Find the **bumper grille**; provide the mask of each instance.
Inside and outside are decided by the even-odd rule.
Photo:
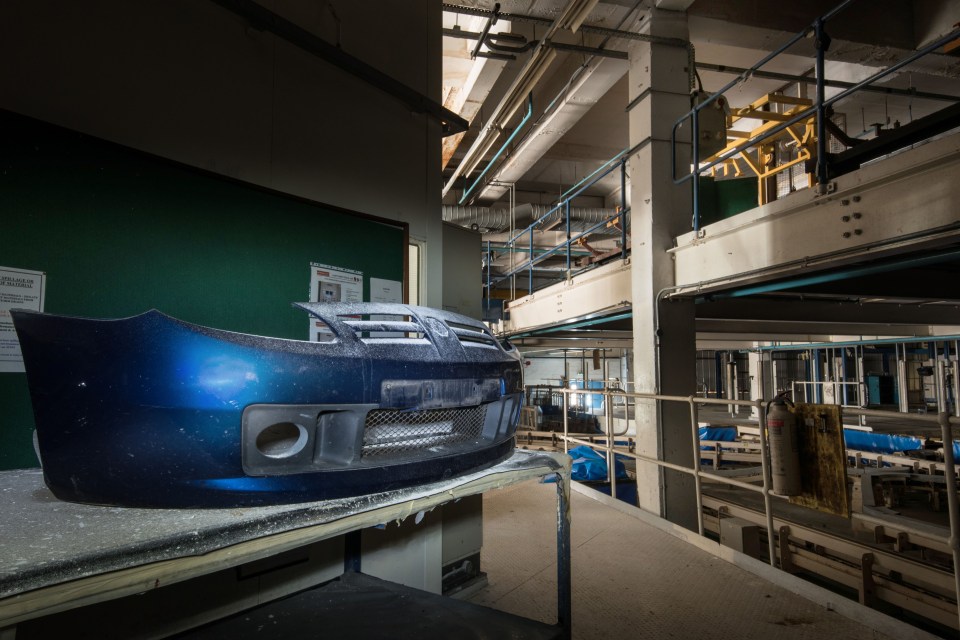
[[[370,411],[367,415],[364,431],[362,456],[384,458],[409,457],[445,453],[463,444],[478,440],[481,436],[486,414],[486,405],[476,407],[417,411],[381,410]]]

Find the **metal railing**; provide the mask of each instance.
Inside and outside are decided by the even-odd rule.
[[[918,50],[896,63],[834,95],[828,100],[825,96],[826,81],[824,72],[825,54],[830,45],[830,39],[825,30],[825,24],[838,13],[848,7],[855,0],[845,0],[829,12],[818,18],[805,29],[792,37],[784,44],[721,88],[700,102],[674,123],[671,135],[673,180],[676,185],[692,179],[693,201],[692,227],[695,232],[700,231],[699,188],[699,176],[725,161],[800,122],[816,114],[816,162],[815,175],[819,190],[824,193],[830,178],[829,159],[827,151],[827,111],[831,106],[858,91],[873,84],[960,37],[960,28],[955,30]],[[768,63],[801,40],[813,35],[816,52],[815,63],[815,98],[812,105],[802,110],[771,128],[745,139],[722,155],[707,162],[699,163],[699,113],[712,105],[728,91],[752,76]],[[691,173],[677,177],[677,131],[688,119],[691,124]]]
[[[525,271],[528,273],[528,292],[533,292],[533,273],[536,266],[551,257],[561,255],[565,257],[564,278],[573,275],[573,245],[619,219],[621,258],[625,259],[627,254],[627,218],[629,211],[626,202],[626,163],[629,156],[628,150],[624,150],[606,162],[563,194],[557,203],[545,213],[523,229],[514,233],[504,244],[495,246],[487,244],[486,264],[490,265],[492,251],[508,251],[512,254],[527,253],[527,259],[494,277],[488,268],[486,272],[485,297],[489,298],[494,286]],[[573,233],[570,212],[573,199],[583,194],[586,190],[617,169],[620,169],[620,181],[621,203],[616,213],[590,225],[582,231]],[[547,220],[560,212],[564,220],[565,240],[554,246],[546,248],[535,247],[535,234]]]
[[[660,403],[686,403],[689,407],[692,448],[692,465],[688,466],[665,461],[647,454],[618,448],[612,420],[606,420],[603,442],[571,435],[568,428],[569,396],[583,392],[578,390],[562,389],[564,425],[562,440],[565,452],[570,444],[587,446],[605,454],[612,497],[616,498],[615,455],[631,457],[639,463],[651,464],[661,469],[668,469],[692,476],[694,481],[698,533],[705,537],[703,481],[707,480],[729,485],[762,495],[769,559],[770,565],[784,569],[784,558],[778,557],[776,544],[778,532],[774,528],[774,519],[772,507],[772,477],[764,400],[738,400],[705,398],[694,396],[677,396],[619,391],[602,391],[606,398],[605,407],[613,406],[613,397]],[[706,405],[731,405],[756,408],[758,415],[761,471],[762,481],[760,485],[753,484],[724,475],[703,470],[700,463],[702,454],[699,427],[699,410]],[[943,469],[950,525],[949,547],[954,567],[954,593],[960,596],[960,504],[957,491],[948,489],[956,486],[957,476],[953,448],[953,428],[960,423],[960,419],[941,411],[938,415],[918,416],[923,421],[939,425],[944,444],[943,451],[944,460]],[[865,409],[845,408],[844,413],[860,416],[887,416],[887,412]],[[960,623],[960,598],[958,598],[957,619]],[[678,425],[666,428],[682,428]]]
[[[791,385],[792,399],[799,402],[824,402],[841,405],[845,408],[852,407],[858,408],[865,405],[861,400],[861,395],[864,384],[860,382],[844,381],[804,381],[794,380]],[[828,402],[830,394],[832,394],[834,402]]]

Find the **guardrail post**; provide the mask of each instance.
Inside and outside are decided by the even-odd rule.
[[[692,156],[691,160],[693,168],[692,189],[692,201],[693,217],[692,224],[693,230],[699,237],[700,225],[699,196],[699,179],[700,175],[699,160],[699,119],[698,117],[699,111],[696,105],[692,111],[691,143],[692,141]]]
[[[864,553],[861,557],[861,566],[860,585],[858,590],[860,604],[867,606],[872,607],[876,604],[875,591],[875,585],[872,568],[875,560],[874,553]]]
[[[609,392],[605,389],[603,394],[604,410],[606,421],[607,443],[606,441],[608,472],[611,488],[611,497],[617,499],[616,472],[616,456],[614,446],[615,431],[613,427],[613,414],[611,408],[611,397]]]
[[[762,400],[757,400],[756,403],[758,408],[762,474],[763,480],[762,491],[766,521],[768,541],[768,549],[771,566],[776,566],[776,556],[772,506],[770,491],[772,483],[767,432],[767,424],[765,408]]]
[[[817,150],[816,176],[818,184],[817,189],[819,194],[826,194],[829,180],[827,149],[827,137],[825,121],[826,113],[825,102],[824,65],[825,52],[829,49],[831,40],[824,30],[824,23],[822,18],[818,18],[814,23],[814,30],[816,53],[816,76]]]
[[[557,493],[558,497],[557,512],[557,555],[558,577],[558,624],[561,628],[563,638],[568,639],[572,637],[572,623],[571,616],[572,594],[571,539],[570,533],[571,525],[570,500],[571,491],[571,471],[563,473],[557,473]]]
[[[954,568],[955,592],[960,595],[960,556],[960,504],[956,489],[956,473],[953,446],[952,427],[949,414],[945,411],[939,413],[938,420],[940,425],[943,445],[944,471],[950,526],[949,544],[952,554]],[[960,619],[960,598],[958,598],[958,619]]]
[[[790,530],[788,526],[781,526],[778,531],[779,537],[780,563],[780,569],[788,573],[796,573],[796,566],[793,564],[791,552],[789,548],[789,534]],[[776,557],[772,557],[770,565],[775,566]]]
[[[492,257],[491,250],[491,245],[489,239],[486,242],[486,309],[489,315],[490,305],[490,298],[492,293],[491,282],[491,261]]]
[[[698,409],[694,396],[690,396],[688,399],[690,406],[691,427],[692,429],[694,477],[697,512],[698,535],[705,536],[705,531],[703,513],[702,484],[702,479],[700,473],[700,460],[701,456],[700,445],[699,430]]]

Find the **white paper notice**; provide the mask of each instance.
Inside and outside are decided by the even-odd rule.
[[[377,278],[370,278],[370,302],[402,303],[402,282]],[[404,332],[371,332],[370,336],[379,338],[396,337],[404,337]],[[388,315],[371,315],[370,320],[402,320],[402,316]]]
[[[20,347],[10,314],[10,309],[25,309],[42,312],[44,307],[45,281],[45,273],[38,271],[0,267],[0,372],[25,372]]]
[[[310,263],[310,285],[309,302],[363,302],[363,272],[316,263]],[[311,317],[309,337],[310,341],[329,341],[333,339],[333,335],[323,322]]]

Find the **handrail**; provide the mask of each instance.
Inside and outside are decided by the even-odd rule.
[[[675,121],[671,133],[671,152],[672,178],[676,185],[692,180],[693,200],[692,228],[697,233],[700,229],[699,184],[700,175],[735,155],[753,146],[762,140],[775,136],[789,127],[816,114],[817,140],[817,162],[816,173],[819,189],[825,190],[830,177],[829,158],[826,149],[826,110],[835,103],[893,73],[920,58],[957,39],[960,35],[960,28],[955,30],[911,54],[902,60],[855,84],[828,99],[825,98],[824,56],[830,45],[830,38],[824,30],[825,23],[855,1],[844,0],[831,11],[816,19],[807,27],[793,36],[785,43],[702,101],[693,106],[691,110]],[[699,162],[699,113],[712,104],[729,90],[749,78],[762,67],[802,39],[812,34],[815,38],[816,54],[816,99],[811,106],[795,114],[791,118],[745,140],[715,159],[705,163]],[[688,119],[691,123],[692,171],[682,176],[677,176],[677,131]]]
[[[566,254],[566,270],[569,275],[573,257],[576,253],[572,248],[573,244],[615,220],[620,219],[621,243],[621,257],[626,258],[627,247],[626,228],[626,219],[629,209],[626,205],[626,165],[629,149],[625,149],[606,161],[596,170],[565,192],[560,201],[524,228],[515,233],[505,242],[505,249],[512,252],[527,253],[529,258],[496,277],[488,274],[485,285],[488,299],[494,286],[526,270],[528,274],[528,291],[533,291],[533,271],[535,266],[564,250]],[[572,200],[618,168],[621,173],[621,205],[616,213],[593,224],[576,234],[571,233],[571,221],[570,208]],[[534,232],[544,221],[561,211],[565,221],[566,240],[550,248],[538,250],[533,247]],[[530,245],[522,248],[516,245],[526,237]],[[488,264],[490,260],[489,252],[495,250],[488,244]]]
[[[677,185],[691,180],[693,195],[692,229],[700,232],[701,218],[699,198],[699,177],[717,165],[800,122],[816,116],[817,138],[817,161],[816,174],[820,189],[825,189],[830,177],[826,147],[825,112],[832,105],[886,77],[918,59],[959,38],[959,28],[918,50],[902,60],[847,88],[830,98],[825,97],[824,57],[831,40],[824,30],[825,24],[856,0],[845,0],[791,37],[777,49],[764,56],[761,60],[697,104],[673,124],[671,135],[672,180]],[[816,99],[814,103],[762,132],[745,139],[708,162],[699,163],[699,113],[731,89],[749,78],[761,68],[801,40],[812,35],[816,38]],[[488,298],[494,286],[524,271],[528,270],[528,291],[533,291],[533,272],[536,265],[566,249],[566,275],[571,276],[572,253],[571,245],[613,220],[621,218],[621,255],[625,259],[627,254],[626,215],[629,211],[626,205],[626,162],[633,149],[625,149],[608,160],[561,195],[558,203],[522,230],[516,232],[506,242],[509,251],[528,252],[530,258],[496,278],[488,277],[485,286]],[[619,167],[621,174],[621,206],[619,212],[575,235],[570,232],[570,205],[572,200]],[[565,240],[535,256],[534,235],[536,229],[544,220],[559,213],[565,217],[567,234]],[[678,129],[689,120],[692,128],[692,171],[682,176],[677,176]],[[516,248],[526,238],[527,249]],[[472,185],[463,198],[472,191]]]
[[[623,455],[642,462],[694,476],[698,531],[701,536],[705,535],[702,488],[702,480],[706,479],[760,493],[763,499],[770,566],[776,567],[778,563],[772,506],[772,474],[764,399],[746,400],[700,398],[696,396],[684,396],[604,390],[592,390],[603,395],[608,406],[613,396],[660,402],[685,402],[689,404],[693,447],[692,467],[677,464],[632,451],[618,450],[612,434],[612,421],[608,419],[603,444],[569,435],[569,395],[585,392],[579,389],[556,388],[563,396],[563,432],[564,452],[568,451],[568,444],[584,445],[603,451],[607,457],[607,470],[612,496],[616,498],[615,455]],[[763,482],[760,486],[701,469],[700,460],[703,453],[700,449],[698,411],[699,405],[732,405],[756,408],[759,416],[760,457]],[[953,560],[955,593],[960,596],[960,559],[960,497],[956,491],[946,491],[950,528],[949,545]],[[960,424],[960,418],[942,412],[935,416],[929,416],[930,422],[940,425],[943,443],[953,442],[954,428]],[[944,446],[944,481],[947,487],[955,486],[957,478],[952,446]],[[862,409],[848,409],[849,413],[856,415],[872,415],[879,412]],[[780,557],[780,569],[787,570],[784,560]],[[957,613],[960,620],[960,598],[957,599]]]

